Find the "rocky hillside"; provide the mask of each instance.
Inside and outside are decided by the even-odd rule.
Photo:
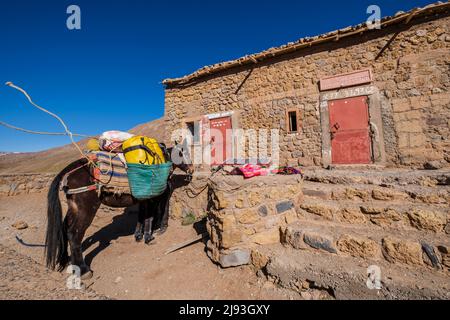
[[[7,154],[0,157],[0,174],[23,173],[55,173],[59,171],[71,162],[79,158],[80,154],[73,145],[69,144],[64,146],[43,151],[30,153]],[[138,126],[128,131],[139,135],[146,135],[154,138],[160,141],[164,141],[164,136],[165,128],[163,119],[161,118]],[[87,140],[83,140],[78,143],[83,149]]]

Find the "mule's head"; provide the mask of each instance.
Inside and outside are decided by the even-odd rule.
[[[174,167],[178,168],[184,172],[191,176],[194,172],[194,166],[191,159],[189,151],[189,148],[186,143],[180,144],[176,143],[174,147],[168,149],[168,153],[170,157],[171,162],[173,163]]]

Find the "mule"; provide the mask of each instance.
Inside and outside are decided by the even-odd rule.
[[[71,264],[79,267],[82,279],[89,279],[93,274],[90,268],[85,262],[82,252],[82,242],[87,229],[91,224],[101,204],[116,208],[126,208],[138,204],[139,208],[138,220],[135,232],[135,239],[140,242],[143,238],[148,244],[153,238],[152,234],[154,229],[159,228],[161,234],[167,230],[169,217],[168,202],[173,189],[169,177],[167,190],[160,196],[151,200],[139,201],[129,194],[120,195],[94,190],[76,194],[66,194],[68,209],[64,220],[59,195],[60,186],[63,179],[67,179],[67,189],[75,189],[91,185],[94,181],[92,170],[87,159],[79,159],[66,167],[55,177],[50,186],[48,194],[46,245],[45,255],[47,267],[53,270],[57,268],[59,272],[65,269],[70,260]],[[170,176],[177,167],[192,177],[193,168],[187,148],[177,144],[174,148],[163,149],[166,160],[173,163]],[[69,260],[68,244],[70,244],[71,255]],[[163,212],[159,216],[154,213]]]

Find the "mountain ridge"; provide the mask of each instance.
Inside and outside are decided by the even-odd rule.
[[[5,152],[0,152],[0,174],[13,174],[36,173],[57,173],[72,162],[80,158],[78,150],[71,144],[37,152],[11,153]],[[163,117],[149,122],[138,125],[128,131],[134,134],[148,136],[154,138],[158,141],[166,143],[165,138],[165,125]],[[84,139],[76,143],[84,150],[88,139]]]

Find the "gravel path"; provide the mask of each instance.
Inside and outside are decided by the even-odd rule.
[[[47,269],[30,258],[0,244],[0,299],[3,300],[26,300],[30,299],[37,300],[70,300],[107,299],[107,297],[98,294],[88,288],[85,290],[69,290],[65,285],[65,279],[67,275],[63,273],[52,272]]]
[[[274,284],[256,276],[254,271],[248,266],[226,269],[220,269],[206,256],[204,243],[200,242],[168,255],[164,254],[166,250],[197,235],[196,230],[191,226],[182,226],[180,221],[171,220],[169,229],[165,234],[155,239],[150,246],[135,242],[133,234],[137,218],[135,213],[123,213],[123,210],[101,207],[86,234],[84,254],[94,273],[94,277],[86,282],[87,291],[68,290],[65,285],[68,274],[48,271],[44,265],[44,248],[23,246],[15,240],[16,234],[28,244],[41,244],[45,242],[46,219],[46,193],[37,193],[0,198],[0,299],[102,299],[106,297],[114,299],[163,299],[192,299],[196,300],[211,299],[243,299],[284,300],[301,298],[297,293],[278,288]],[[25,223],[28,227],[23,230],[17,226]]]

